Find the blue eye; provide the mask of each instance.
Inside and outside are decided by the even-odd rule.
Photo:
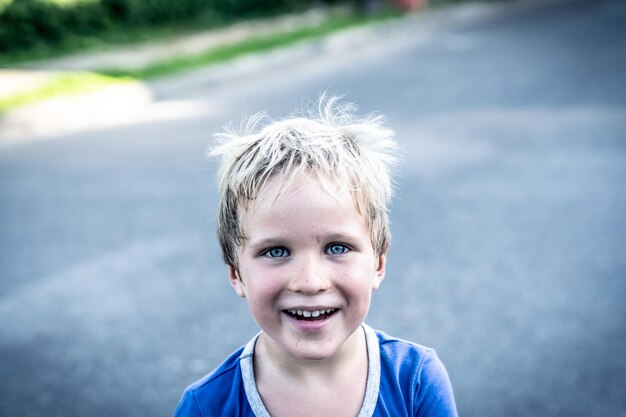
[[[286,257],[290,255],[289,250],[283,247],[274,247],[269,249],[263,254],[266,256],[270,258],[277,258]]]
[[[346,253],[350,250],[346,245],[340,244],[330,244],[326,249],[326,253],[332,255],[341,255]]]

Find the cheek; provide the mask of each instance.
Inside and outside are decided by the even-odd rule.
[[[352,292],[357,300],[353,301],[364,308],[369,309],[373,293],[378,287],[380,283],[377,277],[375,268],[368,264],[365,264],[358,268],[358,275],[355,274],[350,282]]]
[[[370,268],[356,266],[353,270],[340,276],[338,281],[338,286],[342,287],[345,292],[355,298],[359,298],[359,302],[369,302],[375,281],[375,276],[374,271]]]
[[[280,277],[275,273],[271,274],[267,273],[260,269],[258,269],[253,275],[247,274],[248,278],[246,283],[247,289],[247,296],[249,300],[251,308],[260,309],[272,302],[280,293],[282,287]]]

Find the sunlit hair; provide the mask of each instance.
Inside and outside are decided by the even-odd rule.
[[[231,127],[215,135],[218,144],[208,153],[221,159],[218,177],[220,199],[219,204],[218,235],[225,262],[234,268],[238,267],[237,248],[245,243],[245,231],[242,227],[242,213],[251,208],[261,189],[270,177],[279,176],[281,181],[277,198],[286,191],[297,176],[305,174],[318,181],[331,195],[346,190],[352,194],[357,211],[363,215],[371,235],[372,246],[377,255],[386,254],[390,244],[390,236],[387,211],[392,192],[390,172],[396,160],[397,143],[393,140],[394,132],[385,126],[382,116],[355,117],[355,105],[341,101],[338,97],[322,96],[315,106],[304,112],[279,120],[273,120],[263,114],[258,114],[250,118],[238,134]]]

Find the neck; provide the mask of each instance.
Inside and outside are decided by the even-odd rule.
[[[359,327],[341,346],[339,350],[331,357],[319,360],[307,360],[295,357],[278,345],[264,333],[260,335],[255,348],[254,358],[256,375],[257,379],[271,376],[288,378],[293,381],[316,383],[320,381],[339,380],[346,379],[359,368],[359,364],[367,363],[367,349],[363,328]]]

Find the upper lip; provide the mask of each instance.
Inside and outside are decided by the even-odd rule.
[[[335,310],[339,308],[331,306],[325,306],[319,305],[317,306],[295,306],[286,308],[283,310],[293,310],[312,311],[316,311],[332,309]]]

